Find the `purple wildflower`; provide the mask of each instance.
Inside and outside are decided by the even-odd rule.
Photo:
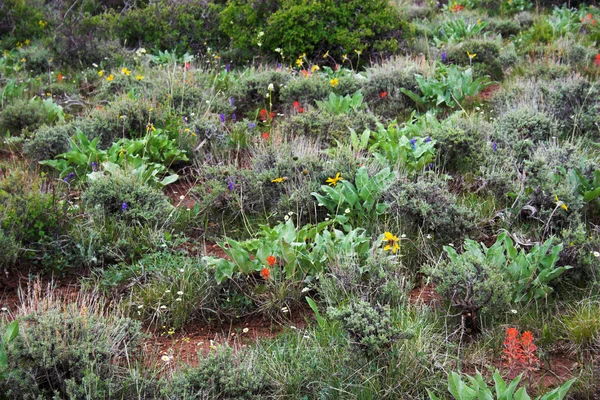
[[[237,118],[235,113],[233,113],[232,115],[232,119],[235,123],[237,120]]]
[[[92,171],[95,172],[97,171],[98,164],[97,162],[93,162],[91,163]]]
[[[497,144],[498,143],[494,142],[492,144],[493,151],[496,152],[497,150]]]
[[[228,62],[226,65],[226,71],[229,72],[231,71],[231,66]]]
[[[69,181],[70,180],[74,178],[76,173],[72,172],[67,176],[63,179],[63,181],[68,183]]]
[[[225,114],[221,113],[220,115],[219,113],[219,116],[221,123],[225,123]]]
[[[431,141],[431,137],[427,137],[424,141],[426,143],[432,142]]]
[[[183,116],[182,120],[184,124],[187,124],[188,122],[188,118],[187,116]]]
[[[250,130],[253,130],[257,125],[255,123],[251,122],[249,122],[248,126]]]
[[[410,141],[411,146],[414,151],[416,148],[416,143],[417,139],[416,138],[412,138]]]
[[[229,98],[229,102],[231,106],[231,107],[235,107],[235,105],[234,98],[232,97]]]
[[[446,64],[447,62],[447,54],[444,50],[441,55],[441,59],[442,63]]]
[[[228,189],[229,191],[233,191],[234,189],[234,184],[233,180],[229,179],[228,182]]]
[[[125,212],[127,210],[128,206],[126,202],[123,202],[121,207],[123,212]]]

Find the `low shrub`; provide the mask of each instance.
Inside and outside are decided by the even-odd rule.
[[[67,152],[70,148],[70,138],[75,132],[72,124],[63,124],[54,126],[43,126],[36,130],[32,139],[25,143],[24,148],[25,153],[31,160],[38,161],[52,159],[59,154]]]

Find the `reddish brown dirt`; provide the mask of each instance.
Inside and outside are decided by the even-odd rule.
[[[487,101],[491,99],[498,91],[500,89],[500,85],[498,84],[493,84],[483,89],[478,95],[479,99],[483,101]]]
[[[189,208],[189,209],[193,208],[196,203],[190,194],[190,192],[196,184],[188,179],[180,179],[180,180],[167,186],[166,189],[165,194],[172,199],[172,204],[178,207]]]
[[[219,328],[200,323],[190,324],[178,330],[169,332],[167,327],[160,329],[148,329],[147,331],[151,336],[144,344],[145,351],[148,363],[168,364],[173,366],[178,365],[197,365],[200,358],[207,355],[211,351],[222,345],[228,345],[235,350],[240,350],[260,339],[275,337],[285,329],[303,330],[306,326],[308,318],[308,311],[302,310],[294,314],[286,326],[274,324],[260,318],[252,318]],[[162,356],[173,357],[167,362],[163,361]]]
[[[435,285],[431,284],[420,284],[409,292],[409,301],[413,304],[420,304],[435,307],[442,305],[442,299],[440,295],[436,293],[435,289]]]

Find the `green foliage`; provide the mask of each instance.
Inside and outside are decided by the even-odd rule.
[[[600,350],[600,308],[597,300],[591,299],[584,299],[579,303],[571,307],[560,319],[560,330],[563,336],[567,341],[570,348],[575,352],[583,354]]]
[[[109,381],[118,376],[120,369],[116,363],[118,361],[124,362],[126,357],[136,353],[143,335],[140,324],[126,318],[102,315],[93,304],[73,304],[66,306],[64,310],[55,302],[31,311],[19,320],[19,338],[8,345],[7,352],[9,369],[5,380],[0,382],[0,387],[3,393],[9,396],[18,396],[25,393],[31,396],[47,397],[55,394],[66,397],[68,393],[73,398],[80,398],[93,388],[95,395],[101,398],[109,396]]]
[[[19,243],[15,239],[15,238],[12,234],[8,234],[2,229],[0,229],[0,268],[10,269],[16,262],[21,251]]]
[[[530,10],[534,6],[530,0],[504,0],[501,5],[501,10],[503,13],[514,14],[516,13]]]
[[[473,23],[469,23],[462,19],[457,19],[455,20],[450,20],[443,23],[439,28],[438,35],[434,37],[435,41],[439,48],[443,44],[448,45],[462,42],[477,37],[485,31],[489,24],[487,21],[480,21]]]
[[[412,229],[416,231],[420,229],[429,233],[434,233],[441,238],[452,241],[465,236],[469,233],[474,231],[476,227],[475,213],[470,209],[457,203],[457,196],[450,192],[447,182],[436,179],[420,179],[415,182],[399,182],[390,188],[388,195],[390,206],[390,214],[399,216]]]
[[[368,226],[373,224],[377,219],[385,213],[389,205],[381,201],[383,195],[395,181],[395,174],[387,167],[370,178],[366,167],[360,167],[357,172],[355,178],[355,184],[346,180],[341,180],[332,186],[322,185],[321,190],[324,194],[313,192],[312,195],[318,200],[319,204],[327,208],[331,217],[335,217],[343,226],[346,231],[351,231],[353,227]]]
[[[378,124],[378,130],[370,132],[372,139],[369,149],[376,157],[384,159],[392,165],[405,169],[410,172],[422,171],[426,167],[435,159],[435,141],[428,137],[422,137],[408,136],[415,133],[414,127],[423,126],[427,120],[427,117],[414,118],[414,113],[407,125],[401,128],[394,122],[386,129],[382,124]]]
[[[188,367],[175,374],[171,382],[167,382],[163,390],[163,394],[166,398],[179,400],[215,398],[248,400],[265,398],[272,390],[270,385],[256,368],[251,358],[243,357],[243,353],[234,353],[230,347],[220,347],[215,351],[211,351],[207,357],[202,357],[198,367]]]
[[[272,52],[277,48],[281,48],[286,57],[293,58],[307,53],[309,58],[324,54],[328,49],[332,56],[338,58],[343,54],[350,54],[353,50],[361,51],[367,59],[372,53],[383,53],[398,50],[402,25],[394,9],[385,0],[378,0],[338,2],[334,0],[321,0],[308,3],[291,0],[279,1],[269,1],[252,4],[244,0],[230,1],[221,14],[221,28],[232,40],[232,46],[247,58],[262,49]]]
[[[489,77],[494,80],[500,80],[505,76],[500,61],[500,50],[501,40],[497,39],[475,39],[462,41],[454,46],[448,46],[447,55],[449,59],[458,65],[471,67],[474,77]],[[469,54],[475,55],[472,59]]]
[[[24,130],[31,132],[35,131],[44,124],[51,125],[55,123],[64,121],[64,114],[62,107],[53,102],[51,98],[44,100],[38,98],[34,98],[27,102],[19,102],[9,105],[2,110],[0,114],[0,131],[4,134],[8,132],[13,136],[21,136]]]
[[[82,131],[77,131],[75,139],[71,139],[71,151],[58,155],[55,160],[45,160],[39,164],[51,166],[59,171],[61,178],[69,179],[76,177],[82,180],[87,178],[96,179],[103,174],[95,170],[103,166],[105,171],[112,175],[118,174],[120,170],[124,170],[145,183],[155,186],[162,187],[174,182],[179,178],[176,174],[166,175],[171,164],[178,161],[188,161],[185,151],[179,149],[175,139],[170,139],[168,133],[161,130],[148,129],[147,136],[141,139],[121,139],[113,144],[107,151],[98,149],[99,138],[89,141]]]
[[[497,122],[494,125],[497,137],[507,144],[511,143],[514,145],[517,141],[530,140],[536,142],[545,141],[556,135],[556,125],[545,113],[538,111],[532,107],[525,107],[512,110],[499,117]]]
[[[481,78],[473,79],[473,70],[469,68],[463,71],[459,67],[452,65],[447,67],[442,64],[439,64],[436,77],[431,77],[425,78],[418,74],[414,76],[418,84],[421,96],[403,88],[399,89],[419,106],[427,110],[435,110],[441,105],[454,109],[457,105],[462,105],[467,96],[472,97],[478,94],[488,84],[486,78]]]
[[[6,346],[11,342],[17,337],[19,332],[19,328],[18,321],[14,320],[7,328],[4,334],[0,339],[0,379],[5,379],[8,368],[8,358],[6,352]]]
[[[82,193],[82,201],[88,211],[93,212],[98,211],[105,216],[111,216],[121,218],[130,222],[157,224],[164,223],[173,211],[173,207],[169,203],[168,198],[161,192],[141,182],[134,177],[126,175],[112,175],[92,180]]]
[[[44,2],[40,1],[10,0],[6,0],[0,8],[0,37],[2,40],[2,47],[7,48],[14,46],[18,43],[23,43],[27,40],[32,40],[43,35],[47,28],[38,22],[45,20],[43,10]]]
[[[351,95],[342,96],[331,92],[327,101],[322,101],[316,100],[315,103],[320,111],[329,113],[334,115],[347,114],[353,111],[354,112],[364,108],[363,100],[363,96],[360,90]]]
[[[327,79],[319,75],[314,74],[308,78],[298,77],[290,79],[281,89],[281,100],[283,104],[289,107],[293,104],[294,101],[298,101],[302,107],[315,104],[315,100],[325,99],[331,91],[331,86]]]
[[[389,350],[392,345],[400,336],[400,330],[393,323],[391,316],[391,311],[389,306],[373,306],[367,302],[360,300],[352,300],[349,305],[338,308],[329,308],[327,313],[330,318],[341,321],[343,329],[347,331],[351,343],[356,346],[369,357],[373,357],[381,354]]]
[[[68,151],[70,143],[70,137],[73,132],[73,128],[71,124],[61,124],[54,126],[43,126],[36,130],[32,139],[25,143],[24,150],[25,153],[31,160],[38,161],[51,159],[60,154]]]
[[[323,222],[315,226],[307,225],[299,229],[295,228],[292,220],[288,219],[285,224],[280,224],[272,228],[263,226],[256,238],[241,242],[226,237],[224,242],[218,243],[227,255],[228,259],[206,257],[207,264],[216,268],[215,277],[218,283],[231,278],[236,274],[249,275],[270,267],[267,258],[271,256],[276,258],[278,268],[271,268],[271,278],[277,280],[295,280],[300,281],[309,276],[313,277],[323,272],[327,265],[329,251],[334,248],[341,249],[364,257],[370,246],[370,238],[365,235],[363,229],[356,229],[346,234],[337,230],[325,230],[333,221]]]
[[[495,399],[502,400],[531,400],[524,387],[517,389],[518,385],[521,381],[522,375],[520,375],[507,385],[497,370],[493,375],[495,393],[496,397],[488,387],[479,371],[475,377],[467,376],[469,382],[465,383],[459,374],[452,371],[448,377],[448,390],[454,399],[459,400],[488,399],[491,400]],[[565,396],[576,379],[572,379],[561,386],[543,395],[537,397],[536,400],[562,400]],[[428,390],[430,400],[439,400],[438,397]]]

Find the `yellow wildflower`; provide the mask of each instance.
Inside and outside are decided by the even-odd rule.
[[[313,65],[311,69],[312,72],[314,73],[314,72],[319,70],[320,69],[318,65]]]
[[[328,56],[329,58],[329,51],[327,51],[323,56],[323,57],[325,60]]]
[[[392,250],[392,253],[396,253],[396,251],[400,249],[399,242],[399,238],[391,233],[392,232],[384,232],[384,236],[383,241],[388,243],[387,244],[384,248],[384,251]]]
[[[101,70],[99,72],[98,70],[98,74],[101,78],[103,76],[104,72],[105,71]]]
[[[563,202],[559,200],[557,195],[555,195],[555,200],[558,208],[558,205],[566,211],[568,211],[568,206]]]
[[[334,78],[329,81],[332,87],[334,87],[338,85],[339,84],[339,80],[336,78]]]
[[[281,183],[285,181],[286,180],[282,177],[279,177],[274,179],[270,182],[275,183]]]
[[[342,55],[342,60],[344,61],[348,60],[347,54],[343,54],[345,55]]]
[[[131,72],[128,68],[124,67],[121,70],[121,71],[124,75],[128,76],[132,73]]]
[[[331,186],[336,186],[340,180],[344,180],[343,179],[340,172],[338,172],[335,177],[331,178],[329,178],[325,181]]]
[[[471,53],[467,51],[467,54],[468,56],[471,60],[476,57],[477,54],[475,53],[471,54]]]
[[[26,47],[27,46],[31,43],[29,39],[26,39],[25,42]]]
[[[112,74],[111,74],[105,79],[110,82],[111,81],[114,79],[114,75]]]
[[[20,61],[23,63],[25,63],[27,61],[26,58],[22,58]]]
[[[136,80],[140,81],[144,79],[144,76],[140,75],[136,75]]]

